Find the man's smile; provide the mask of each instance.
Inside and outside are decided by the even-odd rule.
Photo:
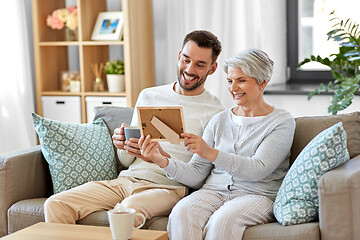
[[[195,75],[190,75],[185,72],[182,73],[184,81],[187,83],[192,83],[195,79],[199,78]]]

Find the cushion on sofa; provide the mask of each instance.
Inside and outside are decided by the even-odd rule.
[[[247,228],[242,239],[243,240],[317,240],[321,239],[320,235],[319,222],[301,224],[290,226],[285,226],[287,227],[281,226],[278,222],[269,223],[253,226]]]
[[[90,181],[103,180],[109,180],[117,177],[115,155],[111,137],[103,120],[101,119],[89,124],[78,124],[63,122],[47,119],[34,113],[32,114],[35,129],[39,136],[42,152],[49,165],[50,172],[53,184],[55,194]]]
[[[274,205],[274,214],[278,222],[284,226],[315,221],[318,217],[318,183],[321,176],[328,171],[344,163],[349,160],[349,155],[347,150],[346,133],[343,128],[342,123],[340,122],[318,134],[302,151],[297,158],[286,175],[277,195]]]
[[[343,122],[342,123],[347,135],[347,147],[349,152],[350,158],[352,158],[360,154],[360,145],[358,144],[360,140],[360,112],[354,112],[347,114],[340,114],[333,116],[322,116],[300,117],[296,118],[296,128],[294,136],[293,144],[291,150],[290,163],[292,163],[302,150],[317,134],[339,122]]]
[[[112,135],[115,129],[121,126],[122,123],[126,123],[126,124],[130,125],[134,109],[134,108],[125,107],[109,106],[98,106],[94,107],[94,114],[95,112],[94,121],[95,121],[100,118],[102,118],[105,122],[109,130],[109,133]]]
[[[134,109],[134,108],[127,107],[109,106],[98,106],[94,107],[94,114],[95,112],[94,121],[95,121],[100,118],[102,118],[105,122],[108,128],[110,135],[112,136],[115,129],[121,126],[122,123],[126,123],[126,124],[130,125]],[[117,170],[118,174],[121,170],[125,169],[124,168],[121,164],[116,153],[117,151],[115,145],[113,145],[113,147],[117,164]]]

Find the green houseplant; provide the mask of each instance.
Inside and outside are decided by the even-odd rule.
[[[125,74],[124,62],[120,60],[115,60],[111,61],[107,61],[104,67],[104,72],[106,73],[107,79],[108,88],[109,92],[124,92],[125,90],[125,78],[124,74]]]
[[[360,64],[360,31],[359,26],[360,25],[348,19],[346,21],[339,19],[336,15],[334,10],[330,14],[331,17],[330,22],[335,22],[331,30],[327,33],[329,41],[331,39],[339,43],[339,52],[332,54],[328,57],[324,58],[312,55],[301,62],[298,67],[299,67],[311,61],[320,63],[329,67],[335,80],[330,82],[326,85],[321,83],[319,89],[316,89],[308,94],[308,99],[321,92],[328,92],[331,88],[333,91],[333,97],[330,105],[328,108],[328,112],[336,115],[340,111],[346,108],[351,104],[355,94],[359,90],[360,72],[359,68]]]

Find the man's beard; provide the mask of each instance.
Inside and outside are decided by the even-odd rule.
[[[190,91],[198,88],[199,87],[206,81],[208,74],[210,72],[209,70],[205,77],[201,78],[200,79],[195,85],[188,87],[187,86],[182,84],[181,80],[181,76],[183,73],[179,71],[178,76],[178,82],[181,88],[185,90]]]

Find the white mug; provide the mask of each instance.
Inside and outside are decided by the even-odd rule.
[[[119,211],[115,209],[110,210],[107,212],[111,230],[113,240],[127,240],[132,238],[132,233],[134,229],[137,229],[142,227],[145,223],[146,219],[144,215],[140,213],[136,213],[136,210],[134,209],[129,208],[124,211]],[[136,215],[143,217],[143,221],[139,226],[135,227],[134,228],[134,223],[135,217]]]

